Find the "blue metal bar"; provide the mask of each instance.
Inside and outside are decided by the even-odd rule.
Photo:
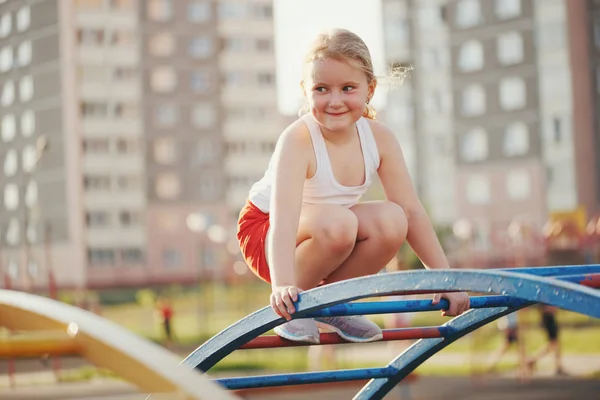
[[[493,271],[505,271],[525,274],[529,274],[537,276],[544,277],[579,274],[600,273],[600,264],[591,264],[587,265],[574,265],[562,266],[540,267],[531,267],[513,268],[497,269]]]
[[[457,270],[419,270],[413,271],[389,273],[352,279],[312,289],[301,293],[294,318],[301,318],[320,309],[359,299],[418,291],[469,291],[493,293],[516,297],[529,301],[551,304],[564,309],[600,318],[600,293],[595,290],[572,283],[509,271]],[[285,322],[284,318],[278,317],[269,305],[233,324],[207,341],[193,352],[182,363],[186,365],[207,371],[219,361],[245,343],[265,332]],[[582,273],[600,272],[600,266],[576,266],[572,267],[552,268],[545,269],[549,273],[567,275]]]
[[[423,312],[449,309],[449,303],[446,299],[442,299],[439,304],[433,305],[430,298],[425,300],[400,300],[394,301],[372,302],[348,303],[340,304],[324,309],[309,313],[306,318],[352,315],[367,315],[410,312]],[[515,306],[523,304],[525,300],[507,296],[478,296],[470,298],[471,308],[489,308],[505,306]]]
[[[447,310],[449,307],[449,303],[446,299],[442,299],[439,304],[433,305],[431,300],[427,299],[425,300],[403,300],[376,302],[346,303],[340,304],[313,312],[307,314],[305,318],[326,317],[352,315],[368,315],[394,313],[415,312],[423,312],[441,310]],[[514,297],[504,296],[474,296],[470,298],[471,308],[489,308],[507,306],[507,307],[520,305],[525,301]],[[588,274],[579,274],[575,275],[570,275],[560,276],[555,279],[576,283],[579,283],[592,275]]]
[[[388,366],[379,368],[369,368],[346,370],[285,374],[231,378],[216,379],[215,381],[228,389],[241,389],[260,388],[278,386],[284,386],[304,384],[336,382],[383,378],[389,377],[394,375],[398,372],[394,367]]]
[[[374,379],[368,382],[354,398],[356,400],[377,400],[382,399],[403,379],[432,356],[458,339],[487,324],[503,316],[516,311],[534,303],[535,302],[528,302],[523,305],[514,307],[501,307],[497,308],[472,310],[453,319],[444,325],[454,332],[453,335],[444,338],[434,339],[419,340],[387,365],[397,369],[398,373],[393,376],[385,378]]]

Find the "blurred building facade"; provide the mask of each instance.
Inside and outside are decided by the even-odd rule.
[[[475,251],[484,255],[504,250],[511,225],[516,221],[530,226],[540,239],[542,228],[552,213],[584,209],[589,218],[599,211],[600,197],[599,139],[597,74],[598,66],[598,2],[583,0],[568,1],[562,0],[446,0],[427,2],[407,0],[384,0],[384,25],[389,43],[386,47],[390,60],[410,63],[415,67],[409,87],[400,89],[414,104],[413,117],[407,127],[399,123],[396,130],[404,129],[408,138],[400,138],[421,196],[430,209],[435,221],[444,224],[459,220],[469,225]],[[389,105],[399,110],[411,108],[391,100]],[[386,119],[394,126],[393,110]],[[395,46],[408,46],[408,53]],[[435,165],[441,166],[435,174]]]
[[[233,264],[226,249],[234,234],[234,221],[252,182],[263,172],[284,120],[276,114],[275,69],[271,0],[242,1],[176,0],[76,0],[0,1],[0,77],[2,141],[0,155],[4,167],[0,179],[4,201],[0,213],[0,272],[14,288],[45,289],[52,278],[62,287],[91,288],[191,282],[213,274],[216,265]],[[201,222],[190,225],[190,214],[201,217]]]

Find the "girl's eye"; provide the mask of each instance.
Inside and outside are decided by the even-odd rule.
[[[349,91],[355,88],[352,86],[345,86],[343,89],[343,91]]]
[[[326,88],[324,87],[318,87],[314,89],[318,92],[322,92],[321,93],[326,91]]]

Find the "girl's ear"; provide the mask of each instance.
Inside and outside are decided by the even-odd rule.
[[[301,90],[304,97],[306,97],[305,83],[303,79],[300,83]]]
[[[374,95],[376,87],[377,87],[377,81],[378,80],[374,79],[369,83],[368,88],[368,99],[372,99]]]

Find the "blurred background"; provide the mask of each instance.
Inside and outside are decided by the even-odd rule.
[[[301,98],[299,73],[306,44],[323,28],[349,28],[363,37],[369,46],[379,75],[384,76],[389,65],[413,67],[401,86],[390,87],[383,78],[375,103],[379,119],[391,127],[401,144],[418,193],[429,211],[454,268],[489,268],[599,262],[600,241],[600,1],[592,0],[93,0],[0,0],[0,286],[48,295],[102,314],[145,336],[158,339],[162,332],[152,313],[158,296],[170,298],[174,313],[174,331],[180,341],[196,344],[243,316],[267,304],[269,289],[250,272],[240,256],[235,235],[237,217],[251,185],[263,175],[280,132],[296,118]],[[390,269],[421,268],[408,246],[402,249]],[[384,196],[376,184],[365,198],[374,199]]]

